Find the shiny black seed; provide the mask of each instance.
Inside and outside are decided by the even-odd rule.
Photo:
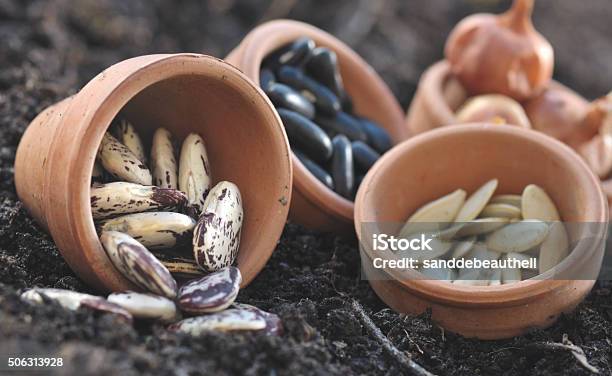
[[[283,66],[278,69],[277,74],[278,80],[297,90],[306,92],[306,97],[311,97],[314,104],[318,111],[324,114],[330,115],[334,115],[341,109],[341,105],[339,99],[332,91],[309,76],[307,75],[301,70],[291,66]]]
[[[338,112],[335,117],[318,116],[315,121],[323,128],[327,131],[332,132],[335,134],[344,134],[351,140],[367,141],[367,136],[358,120],[352,116],[344,112]]]
[[[380,154],[373,149],[365,143],[361,141],[353,141],[351,145],[354,159],[356,166],[359,167],[361,171],[366,172],[370,169],[373,164],[380,158]]]
[[[287,64],[288,65],[299,66],[305,63],[310,57],[315,46],[314,40],[306,37],[303,37],[281,47],[274,51],[264,59],[263,66],[275,69],[279,66]]]
[[[338,68],[338,61],[336,53],[325,47],[318,47],[313,50],[311,58],[307,62],[305,67],[308,74],[331,90],[339,97],[344,91],[343,81]]]
[[[272,84],[276,82],[276,79],[272,70],[266,68],[262,68],[264,69],[261,69],[259,78],[260,86],[265,92]]]
[[[276,83],[272,83],[266,92],[266,93],[276,107],[283,107],[299,113],[304,116],[310,119],[314,119],[315,111],[314,105],[301,94],[287,85]]]
[[[348,138],[343,135],[337,135],[332,139],[333,147],[332,167],[331,170],[336,192],[342,196],[349,199],[352,197],[354,184],[354,165],[351,144]]]
[[[306,154],[310,158],[318,162],[325,162],[332,156],[332,144],[328,135],[317,125],[305,117],[293,111],[279,107],[278,112],[285,127],[287,134],[292,145]]]
[[[374,122],[366,118],[362,117],[358,117],[361,125],[362,130],[367,134],[368,144],[381,154],[389,150],[392,146],[392,141],[390,136],[386,130]]]
[[[334,186],[333,181],[331,175],[315,162],[310,159],[298,150],[293,150],[295,154],[302,163],[312,174],[318,180],[329,188],[333,190]]]

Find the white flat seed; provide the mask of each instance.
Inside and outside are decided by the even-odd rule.
[[[453,281],[454,277],[453,269],[447,268],[419,268],[418,270],[426,279],[431,280],[436,280]]]
[[[196,218],[199,216],[203,209],[205,200],[211,186],[211,176],[207,153],[203,139],[198,134],[192,133],[185,138],[182,145],[180,157],[178,179],[178,185],[180,190],[186,193],[190,206],[193,210]]]
[[[511,252],[506,255],[506,259],[510,260],[514,260],[515,259],[521,262],[528,261],[530,261],[532,257],[525,252],[526,253],[513,252]]]
[[[124,145],[120,143],[117,139],[107,132],[104,136],[98,151],[98,159],[106,171],[115,177],[124,181],[145,185],[152,185],[152,177],[150,172],[146,166]]]
[[[153,184],[160,187],[178,189],[177,178],[177,166],[172,136],[170,132],[164,128],[158,128],[155,132],[153,137],[151,153],[151,166],[153,174]]]
[[[498,185],[498,179],[492,179],[475,191],[465,202],[458,213],[455,219],[455,222],[463,222],[470,221],[478,217],[479,214],[489,201]]]
[[[238,268],[230,266],[207,275],[199,279],[188,282],[179,289],[178,296],[178,304],[181,310],[193,314],[198,314],[216,312],[223,310],[232,304],[238,295],[240,284],[242,280],[241,274]]]
[[[81,306],[100,311],[117,314],[128,322],[132,322],[132,317],[130,313],[125,310],[121,307],[98,296],[67,290],[51,288],[34,288],[28,290],[21,294],[22,300],[40,304],[44,303],[43,296],[58,303],[61,306],[69,310],[77,311]]]
[[[541,221],[535,220],[526,220],[516,223],[510,224],[490,234],[486,240],[486,244],[489,249],[493,251],[506,253],[513,252],[523,252],[539,245],[546,237],[549,228],[547,224]]]
[[[521,217],[521,209],[513,205],[507,204],[498,203],[494,204],[489,204],[485,206],[480,214],[480,217],[500,217],[512,219],[519,218]]]
[[[496,269],[494,270],[493,270],[490,276],[489,282],[489,286],[497,286],[502,284],[501,277],[502,279],[502,272],[500,269]]]
[[[463,189],[459,189],[451,193],[429,203],[423,206],[414,213],[407,221],[399,233],[399,237],[407,237],[416,233],[420,233],[437,231],[441,225],[452,222],[465,201],[466,193]]]
[[[552,223],[547,237],[542,243],[540,247],[539,268],[539,272],[543,273],[554,267],[562,261],[569,253],[569,242],[567,232],[563,223],[561,221]]]
[[[522,211],[522,215],[524,219],[534,219],[544,221],[559,221],[560,217],[557,208],[551,199],[542,188],[536,185],[532,184],[525,187],[522,196],[522,201],[521,205]]]
[[[481,270],[471,269],[465,269],[460,272],[458,276],[452,283],[457,285],[478,286],[487,286],[489,283],[489,279],[483,277]]]
[[[95,220],[100,219],[108,218],[119,215],[164,209],[181,208],[186,204],[187,198],[183,192],[177,190],[161,188],[154,186],[145,186],[138,184],[123,182],[114,182],[105,184],[97,185],[91,188],[91,201],[92,215]]]
[[[444,240],[449,240],[455,238],[457,234],[465,225],[465,223],[456,223],[458,224],[453,224],[449,227],[440,231],[431,234],[432,237],[435,237]]]
[[[172,322],[177,320],[180,316],[173,301],[167,298],[160,296],[151,294],[141,293],[130,291],[110,294],[106,300],[122,307],[133,315],[134,317],[139,318],[157,320],[163,322]]]
[[[481,219],[476,219],[469,222],[464,222],[464,226],[457,232],[455,238],[460,238],[466,236],[471,236],[485,234],[496,230],[504,226],[509,223],[509,218],[479,218]]]
[[[501,270],[501,278],[502,284],[508,284],[517,282],[521,281],[522,277],[520,268],[507,268]]]
[[[480,243],[475,243],[473,247],[470,251],[464,258],[471,259],[476,259],[484,261],[487,260],[491,261],[498,260],[502,255],[498,252],[492,251],[487,248],[484,244]]]
[[[207,315],[188,318],[171,325],[168,330],[189,334],[194,336],[198,336],[210,331],[230,332],[237,331],[256,331],[265,329],[267,324],[265,318],[258,314],[250,310],[244,309],[231,308],[223,311]]]
[[[191,232],[195,225],[195,220],[188,216],[183,214],[171,212],[148,212],[144,213],[129,214],[107,220],[102,223],[100,229],[102,231],[118,231],[129,235],[146,247],[152,249],[160,249],[171,248],[178,244],[188,243],[191,238]]]
[[[118,140],[122,143],[145,165],[147,161],[144,145],[140,136],[136,131],[134,127],[131,123],[126,120],[121,120],[117,126],[116,131],[116,135]]]
[[[235,303],[231,306],[234,308],[251,311],[257,315],[263,317],[266,322],[266,326],[264,330],[263,330],[265,334],[270,335],[281,335],[283,331],[282,320],[275,314],[264,311],[254,306],[248,304],[240,303]]]
[[[466,256],[468,253],[473,247],[476,241],[476,237],[472,235],[472,237],[466,239],[462,241],[455,242],[455,243],[451,258],[454,259],[460,259]]]
[[[203,211],[194,230],[193,239],[193,248],[195,261],[206,271],[215,271],[231,265],[235,260],[238,254],[243,216],[243,210],[240,192],[237,186],[231,182],[223,181],[213,187],[206,199]]]
[[[501,195],[496,195],[491,198],[490,203],[493,204],[505,204],[512,205],[516,207],[521,208],[521,203],[522,199],[521,195],[511,194],[499,194]]]
[[[432,238],[430,242],[428,243],[431,250],[414,250],[410,249],[404,250],[399,250],[396,255],[401,258],[412,258],[420,262],[441,257],[449,251],[452,245],[452,242],[436,238]]]
[[[102,244],[114,266],[128,279],[140,287],[150,292],[167,297],[172,299],[176,297],[177,289],[176,281],[172,277],[168,270],[163,266],[157,258],[152,254],[140,243],[128,235],[120,232],[112,231],[104,231],[100,238]]]

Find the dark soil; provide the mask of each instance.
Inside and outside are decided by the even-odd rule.
[[[445,35],[461,17],[478,9],[498,11],[508,2],[394,1],[337,1],[316,4],[312,1],[247,1],[215,0],[202,5],[200,1],[121,0],[43,1],[0,0],[0,355],[35,356],[46,354],[64,357],[64,367],[54,370],[59,374],[209,374],[410,374],[407,368],[385,352],[377,340],[368,336],[351,303],[356,299],[394,345],[432,373],[454,375],[585,375],[589,373],[568,351],[541,348],[545,341],[561,342],[564,334],[584,351],[589,362],[604,374],[612,374],[612,286],[600,282],[579,308],[548,329],[505,341],[479,341],[444,332],[424,314],[416,317],[398,315],[386,307],[361,278],[356,242],[309,231],[289,223],[270,262],[258,277],[237,299],[281,315],[285,326],[285,337],[210,334],[196,339],[168,333],[162,327],[139,324],[131,328],[112,316],[85,311],[69,312],[57,306],[30,306],[17,299],[20,289],[37,285],[89,291],[62,259],[49,236],[42,232],[20,205],[14,189],[13,170],[15,150],[26,125],[43,108],[72,93],[105,67],[130,56],[156,52],[196,51],[223,57],[255,24],[271,18],[287,17],[305,20],[330,31],[355,47],[382,75],[406,108],[424,68],[441,57]],[[556,77],[591,99],[612,89],[610,22],[612,7],[607,0],[537,2],[536,24],[557,49]]]

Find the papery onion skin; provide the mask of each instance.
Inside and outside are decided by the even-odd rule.
[[[452,72],[472,95],[491,93],[503,94],[520,101],[534,97],[546,87],[552,78],[554,62],[554,52],[549,42],[536,31],[531,22],[531,14],[534,0],[515,0],[511,9],[501,15],[477,14],[467,17],[457,24],[447,39],[445,50],[446,59],[450,62]]]

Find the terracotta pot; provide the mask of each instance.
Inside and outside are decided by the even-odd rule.
[[[402,111],[398,103],[384,82],[367,63],[345,44],[326,32],[305,23],[287,20],[277,20],[260,25],[252,30],[228,56],[226,60],[241,69],[253,81],[258,82],[261,63],[268,54],[279,47],[300,37],[307,36],[313,39],[318,46],[325,46],[335,51],[338,57],[341,74],[347,91],[352,97],[356,112],[375,121],[388,131],[394,144],[409,137],[408,128],[404,125]],[[330,190],[312,176],[294,154],[292,160],[294,168],[293,198],[289,215],[293,220],[310,228],[333,232],[352,232],[354,203]]]
[[[429,67],[421,76],[417,90],[407,113],[406,122],[412,133],[417,134],[446,125],[458,123],[454,113],[465,101],[468,97],[468,93],[462,88],[457,79],[452,76],[449,63],[443,59]],[[588,102],[570,89],[555,81],[551,81],[550,86],[559,91],[567,91],[566,96],[572,98],[572,103],[582,108],[578,109],[585,112]],[[568,132],[564,130],[564,137]]]
[[[374,256],[371,247],[361,247],[362,266],[374,290],[395,311],[417,314],[431,307],[433,319],[446,329],[466,336],[487,339],[505,338],[522,334],[532,328],[550,326],[562,312],[570,311],[588,294],[600,269],[604,251],[608,217],[608,206],[598,180],[579,156],[563,143],[533,130],[484,124],[471,124],[442,128],[416,136],[397,146],[378,161],[366,176],[358,192],[355,213],[355,228],[361,244],[365,244],[363,223],[376,223],[368,231],[378,231],[383,223],[402,222],[419,207],[458,188],[472,192],[486,180],[499,178],[498,193],[520,193],[526,185],[533,183],[542,186],[554,200],[565,222],[591,222],[597,225],[571,233],[572,239],[583,239],[585,232],[596,230],[594,235],[600,241],[579,243],[569,256],[556,267],[538,278],[499,286],[465,286],[452,284],[445,281],[419,279],[420,274],[413,270],[387,269],[374,269],[372,261]],[[553,278],[553,272],[564,276],[578,273],[586,279],[576,280]]]
[[[17,192],[25,206],[40,225],[48,230],[71,268],[85,281],[96,289],[117,291],[136,288],[119,274],[105,254],[95,230],[90,208],[90,180],[97,149],[108,126],[119,112],[134,124],[148,146],[154,129],[165,126],[180,140],[190,132],[198,132],[206,140],[214,181],[227,180],[236,183],[241,190],[245,215],[237,264],[243,274],[243,285],[248,284],[263,267],[273,251],[285,224],[291,195],[290,187],[292,175],[288,143],[280,120],[272,105],[260,89],[235,68],[219,59],[196,54],[142,56],[123,61],[107,69],[94,78],[75,95],[46,109],[34,119],[23,136],[16,155],[15,176]]]

